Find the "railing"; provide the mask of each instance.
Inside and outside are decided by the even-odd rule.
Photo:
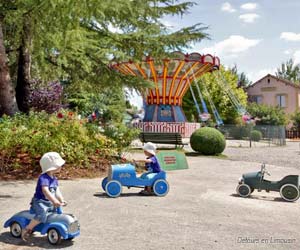
[[[286,138],[289,139],[300,139],[300,130],[287,130],[285,131],[286,135]]]
[[[140,122],[132,125],[135,127],[141,129],[141,131],[146,132],[155,132],[164,133],[162,132],[169,133],[180,133],[183,138],[187,138],[191,136],[191,135],[196,129],[200,128],[200,123],[179,122]]]
[[[226,139],[243,140],[249,141],[250,147],[252,142],[250,137],[251,133],[251,131],[256,130],[260,131],[262,136],[260,142],[264,142],[270,145],[273,144],[280,146],[286,145],[286,135],[284,126],[259,125],[253,126],[249,124],[249,125],[240,126],[236,125],[230,125],[227,124],[220,126],[219,129],[224,135]]]

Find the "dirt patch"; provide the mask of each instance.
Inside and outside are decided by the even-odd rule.
[[[65,164],[62,169],[59,175],[58,174],[59,179],[67,180],[79,178],[92,178],[104,176],[107,172],[108,167],[114,162],[112,159],[108,160],[109,159],[99,159],[95,160],[91,159],[89,166],[77,166],[70,164]],[[1,170],[0,180],[10,181],[11,180],[30,180],[35,179],[41,174],[41,170],[38,161],[34,160],[33,164],[26,163],[22,163],[22,165],[17,167],[12,167],[6,168]]]

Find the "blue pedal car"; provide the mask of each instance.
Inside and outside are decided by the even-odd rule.
[[[137,177],[134,165],[127,163],[129,164],[123,164],[111,165],[109,171],[108,176],[102,180],[102,187],[108,196],[113,197],[118,197],[122,192],[122,186],[131,187],[136,187],[143,188],[146,186],[152,186],[153,192],[156,196],[164,196],[168,193],[169,189],[169,185],[166,179],[166,172],[162,171],[156,174],[153,178],[149,179],[145,179],[143,178]]]
[[[60,206],[59,208],[48,216],[46,223],[41,223],[34,228],[33,232],[40,232],[42,235],[47,234],[48,242],[53,245],[56,245],[60,243],[62,238],[66,240],[71,240],[80,234],[80,226],[78,221],[76,217],[71,214],[63,214]],[[30,220],[34,218],[34,212],[31,210],[26,210],[15,214],[8,220],[4,223],[4,228],[10,227],[10,232],[13,237],[17,238],[21,238],[22,229],[26,227],[29,224]]]

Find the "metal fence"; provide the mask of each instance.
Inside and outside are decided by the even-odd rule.
[[[286,135],[286,138],[291,139],[298,139],[299,141],[300,137],[300,131],[298,130],[287,130],[285,131]]]
[[[266,143],[270,147],[272,143],[273,144],[280,146],[286,145],[286,141],[285,128],[284,126],[259,125],[255,125],[255,126],[250,124],[244,125],[230,125],[226,124],[219,127],[219,129],[224,135],[226,139],[231,140],[229,139],[238,140],[244,140],[249,141],[249,146],[251,147],[254,140],[253,137],[253,131],[260,131],[261,135],[261,137],[259,140],[260,143]]]

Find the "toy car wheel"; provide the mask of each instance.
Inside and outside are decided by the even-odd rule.
[[[52,228],[50,229],[49,229],[47,234],[48,242],[53,245],[56,245],[60,243],[61,239],[61,235],[57,229],[53,228]]]
[[[237,194],[241,196],[242,197],[248,197],[251,193],[251,189],[249,185],[245,184],[241,184],[237,186],[236,190]]]
[[[156,180],[153,186],[153,191],[155,194],[155,195],[159,196],[163,196],[167,195],[167,194],[169,190],[169,185],[167,181],[163,179],[158,179],[160,180]]]
[[[10,226],[10,232],[12,236],[16,238],[20,238],[22,233],[22,229],[21,225],[17,222],[13,222]]]
[[[114,198],[119,196],[120,195],[122,191],[122,187],[119,181],[113,180],[109,181],[106,185],[105,188],[107,195]]]
[[[280,194],[283,199],[290,202],[295,201],[299,199],[299,190],[295,185],[291,184],[284,184],[280,189]]]
[[[106,185],[108,181],[108,177],[105,177],[102,181],[101,185],[103,190],[106,191],[105,188]]]

